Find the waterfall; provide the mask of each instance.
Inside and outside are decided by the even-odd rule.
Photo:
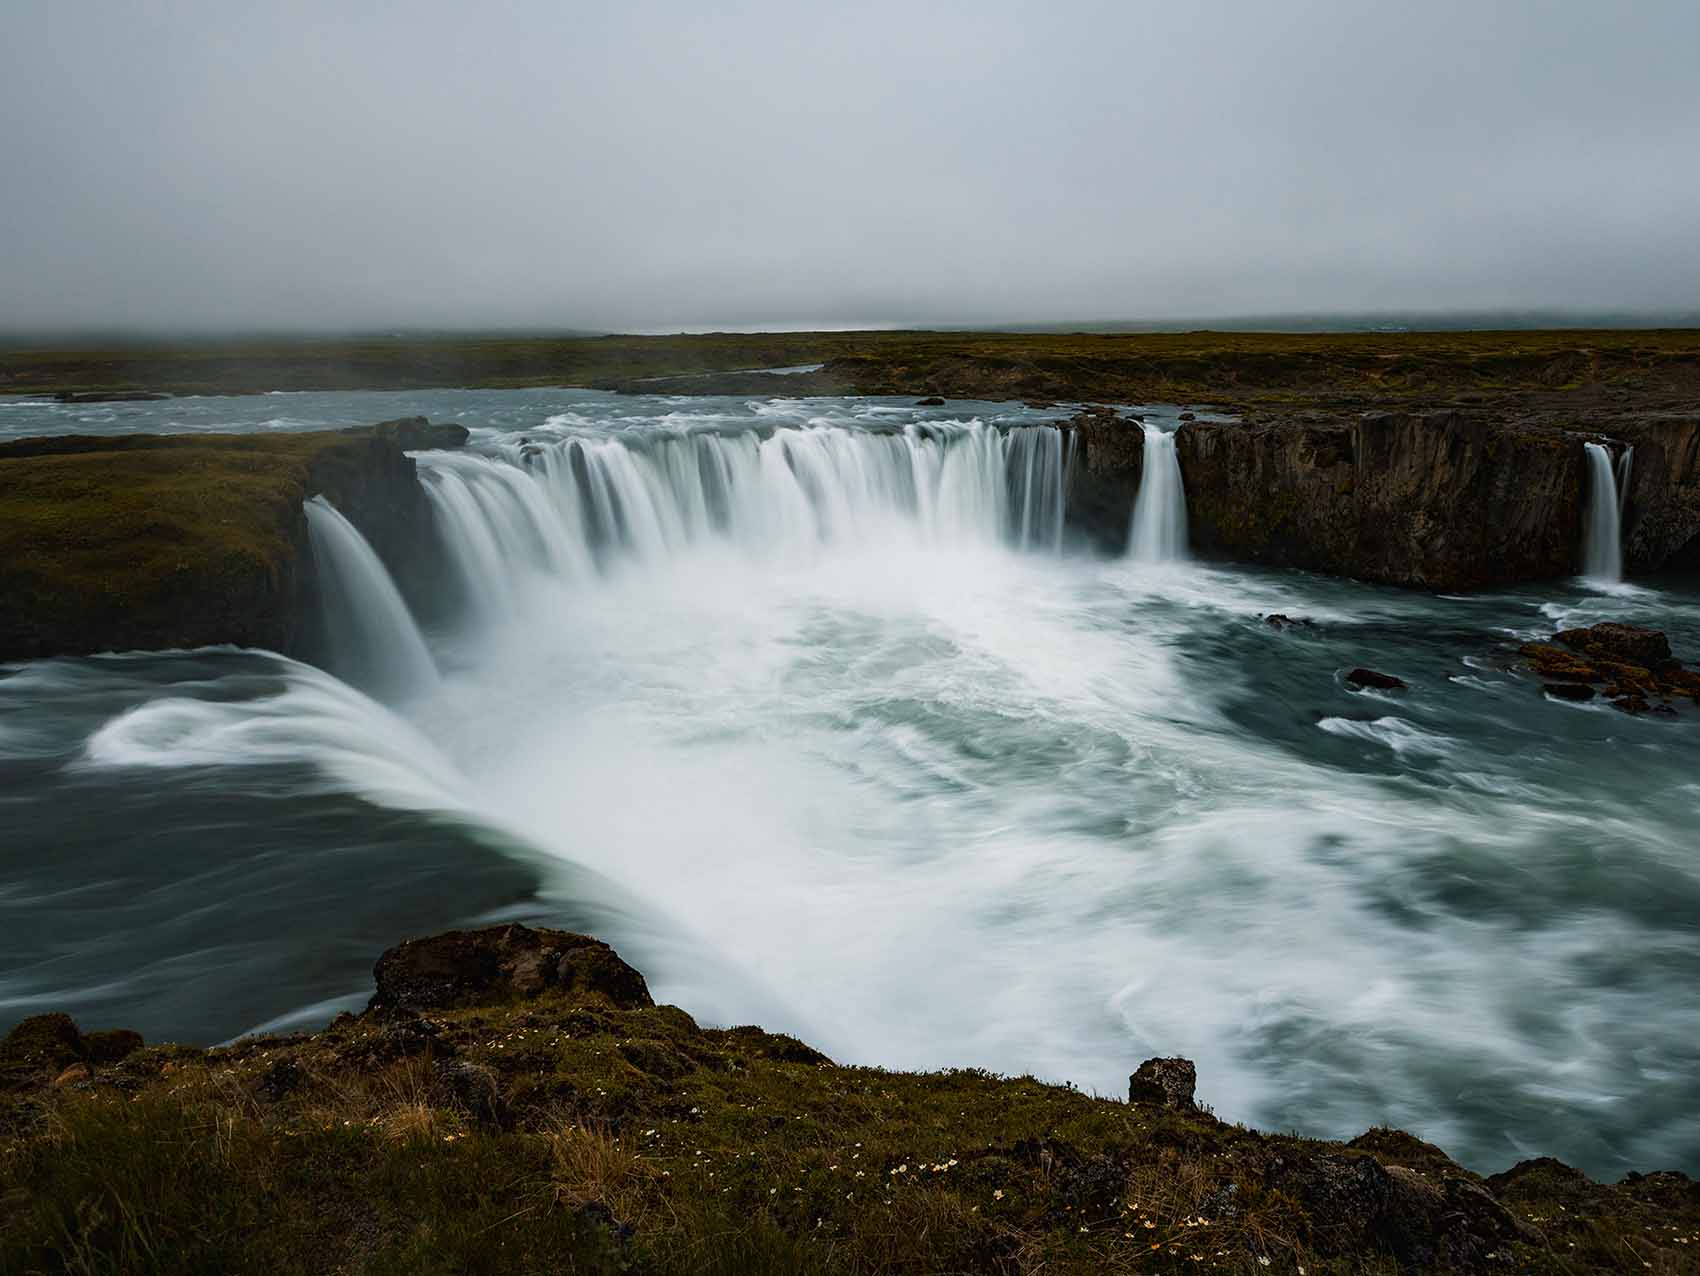
[[[393,699],[427,689],[438,681],[437,670],[417,626],[385,567],[359,531],[322,496],[314,496],[304,503],[313,555],[324,602],[324,616],[331,659],[339,676],[376,695]]]
[[[1622,497],[1626,494],[1630,457],[1627,451],[1615,472],[1610,451],[1602,444],[1587,442],[1585,446],[1589,475],[1589,484],[1585,531],[1583,576],[1602,583],[1616,583],[1622,580],[1621,525]]]
[[[1151,564],[1185,560],[1187,534],[1185,493],[1177,455],[1176,434],[1146,424],[1141,482],[1134,510],[1129,543],[1129,557],[1137,562]]]
[[[1001,431],[979,423],[928,422],[886,432],[821,425],[798,428],[588,435],[493,444],[493,454],[426,452],[416,458],[447,556],[469,609],[482,618],[513,611],[537,577],[587,579],[625,563],[654,561],[697,544],[716,542],[753,554],[800,554],[829,545],[894,539],[936,544],[991,545],[1056,552],[1063,536],[1071,440],[1053,426],[1024,426]]]

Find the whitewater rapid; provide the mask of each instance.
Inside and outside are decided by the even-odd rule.
[[[1187,562],[1176,544],[1150,561],[1100,559],[1068,545],[1062,522],[1067,439],[1037,420],[920,419],[885,405],[650,405],[640,428],[629,400],[480,429],[469,452],[418,456],[443,543],[442,606],[419,608],[432,667],[398,688],[275,658],[239,686],[170,674],[95,663],[30,666],[122,711],[74,718],[76,782],[219,785],[221,800],[267,783],[299,806],[355,795],[421,837],[460,838],[466,873],[500,860],[524,865],[533,885],[486,912],[593,928],[699,1019],[792,1031],[844,1062],[1029,1072],[1117,1095],[1141,1058],[1179,1052],[1199,1061],[1203,1098],[1229,1118],[1345,1136],[1382,1121],[1407,1126],[1488,1170],[1537,1150],[1598,1167],[1693,1162],[1694,1045],[1700,1034],[1692,921],[1700,890],[1689,831],[1698,806],[1692,731],[1546,703],[1495,652],[1564,621],[1663,614],[1700,632],[1700,603],[1679,598],[1517,595],[1457,601]],[[1352,691],[1340,674],[1366,661],[1407,678],[1407,695]],[[1306,617],[1312,629],[1281,632],[1262,622],[1271,611]],[[431,871],[452,891],[456,864],[445,849]],[[1173,527],[1174,491],[1151,526]]]

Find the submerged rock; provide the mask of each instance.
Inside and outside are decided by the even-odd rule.
[[[937,396],[930,396],[917,401],[916,406],[925,407],[931,407],[944,406],[946,402],[944,398]]]
[[[1357,667],[1350,670],[1345,676],[1345,682],[1350,686],[1357,688],[1368,688],[1382,690],[1398,690],[1407,689],[1407,684],[1397,677],[1362,667]]]
[[[377,989],[369,1009],[395,1011],[460,1008],[477,1005],[501,1005],[551,994],[599,995],[619,1009],[648,1007],[654,1004],[642,975],[619,958],[612,948],[600,941],[574,933],[514,924],[474,931],[455,931],[402,944],[383,953],[374,967]]]
[[[1556,683],[1544,683],[1542,689],[1546,694],[1562,700],[1581,702],[1592,700],[1596,694],[1595,688],[1587,683],[1576,683],[1558,682]]]

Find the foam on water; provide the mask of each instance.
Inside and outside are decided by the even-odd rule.
[[[292,661],[257,688],[190,682],[89,724],[76,776],[214,776],[231,792],[264,773],[308,796],[334,789],[476,831],[470,855],[497,852],[543,866],[542,898],[556,919],[591,927],[643,967],[655,991],[710,1022],[756,1022],[795,1032],[848,1062],[1028,1071],[1116,1094],[1144,1056],[1182,1052],[1199,1060],[1204,1098],[1227,1117],[1342,1136],[1382,1121],[1406,1125],[1490,1170],[1532,1147],[1602,1168],[1695,1160],[1700,1148],[1676,1114],[1692,1110],[1700,1023],[1688,929],[1700,892],[1690,833],[1700,798],[1676,782],[1685,728],[1558,712],[1493,658],[1508,632],[1548,632],[1540,604],[1634,617],[1691,606],[1652,595],[1442,601],[1288,574],[1095,559],[1058,551],[1066,451],[1059,433],[1029,419],[918,419],[912,409],[858,401],[759,404],[613,399],[534,412],[522,429],[484,426],[471,453],[419,455],[462,607],[436,637],[444,676],[395,709]],[[1416,677],[1420,692],[1373,710],[1336,680],[1348,659]],[[27,666],[17,677],[91,679],[90,665]],[[1313,629],[1277,633],[1260,616],[1278,611],[1316,621]],[[9,715],[0,679],[0,728],[32,729]]]

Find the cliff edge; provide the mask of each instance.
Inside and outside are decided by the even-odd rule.
[[[863,1273],[1348,1272],[1502,1273],[1693,1272],[1700,1268],[1700,1185],[1675,1171],[1632,1176],[1608,1186],[1544,1157],[1483,1179],[1410,1133],[1377,1127],[1344,1144],[1262,1133],[1220,1121],[1195,1098],[1196,1071],[1187,1059],[1155,1058],[1131,1069],[1127,1100],[973,1070],[918,1074],[837,1065],[799,1040],[753,1027],[703,1028],[680,1008],[654,1004],[643,977],[606,945],[582,935],[510,925],[405,943],[379,958],[371,1007],[312,1034],[246,1039],[226,1047],[146,1046],[131,1032],[82,1033],[65,1014],[25,1019],[0,1046],[0,1270],[22,1271]]]

